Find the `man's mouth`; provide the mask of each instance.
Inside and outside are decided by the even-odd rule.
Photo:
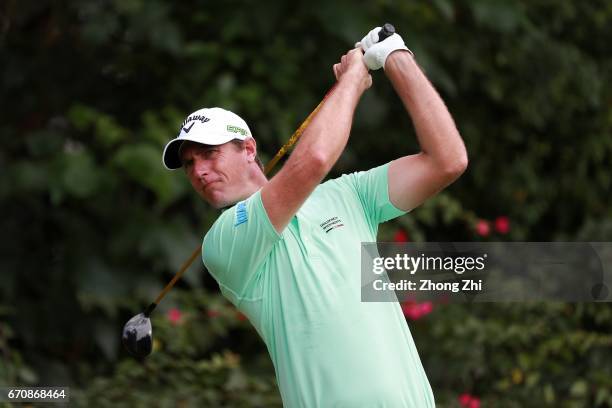
[[[209,182],[205,184],[204,183],[202,190],[205,191],[209,189],[212,184],[220,182],[217,180],[214,181]]]

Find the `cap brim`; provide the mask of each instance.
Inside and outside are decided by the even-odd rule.
[[[165,167],[169,170],[175,170],[181,168],[182,164],[180,156],[180,149],[184,141],[190,141],[205,145],[221,145],[235,139],[245,140],[246,138],[235,137],[228,135],[226,136],[216,137],[212,137],[205,141],[200,137],[181,137],[172,140],[166,144],[162,157],[162,161]]]
[[[170,170],[175,170],[182,167],[182,164],[179,155],[179,150],[182,144],[186,139],[174,139],[165,146],[162,158],[163,163],[166,168]]]

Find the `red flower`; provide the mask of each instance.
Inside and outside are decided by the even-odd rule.
[[[489,221],[481,219],[476,223],[475,229],[477,234],[484,237],[488,236],[490,233],[490,225]]]
[[[470,394],[466,393],[462,394],[458,397],[459,402],[462,407],[467,407],[469,404],[472,398]]]
[[[496,231],[501,234],[506,234],[508,233],[510,229],[510,225],[509,218],[506,216],[501,216],[497,217],[494,224],[495,228]]]
[[[182,314],[178,308],[171,308],[167,313],[167,317],[171,324],[175,325],[180,324],[182,318]]]
[[[459,402],[462,407],[469,408],[480,408],[480,399],[467,393],[462,393],[458,398]]]
[[[396,242],[408,242],[409,240],[408,234],[402,229],[400,229],[394,234],[393,241]]]
[[[218,310],[214,309],[208,309],[207,312],[207,316],[211,318],[219,317],[220,313]]]
[[[417,308],[416,308],[411,305],[405,305],[401,307],[405,316],[412,320],[416,320],[420,318],[420,313]]]
[[[432,302],[428,301],[421,303],[420,306],[421,314],[424,315],[431,313],[433,309],[433,305]]]
[[[428,302],[418,303],[412,301],[408,301],[403,303],[401,307],[402,307],[403,314],[407,317],[412,320],[417,320],[424,316],[428,314],[433,310],[433,306],[432,302],[426,301]]]
[[[244,321],[247,320],[247,317],[242,313],[238,311],[236,314],[236,318],[240,321]]]

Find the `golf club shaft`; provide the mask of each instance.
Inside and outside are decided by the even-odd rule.
[[[166,285],[155,300],[154,303],[157,305],[166,294],[175,284],[178,279],[182,276],[184,272],[193,262],[199,254],[202,248],[199,246],[193,252],[187,260],[186,260],[170,282]]]
[[[314,110],[307,117],[284,145],[280,148],[276,155],[267,163],[264,170],[264,174],[268,174],[275,166],[278,162],[295,143],[299,138],[311,120],[314,115],[318,112],[327,98],[335,88],[337,84],[334,84]]]
[[[279,150],[270,162],[265,166],[264,173],[267,175],[274,167],[278,162],[297,141],[311,120],[321,108],[325,101],[335,88],[337,84],[334,84],[314,110],[309,115],[292,135],[289,139]],[[154,301],[144,310],[144,314],[147,318],[167,293],[172,289],[175,284],[189,267],[201,252],[202,248],[198,246],[184,263],[172,279],[163,289]]]

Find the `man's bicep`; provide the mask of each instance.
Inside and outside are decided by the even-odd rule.
[[[437,166],[436,164],[430,157],[423,153],[419,153],[413,155],[405,156],[390,162],[388,172],[388,179],[389,199],[394,206],[405,211],[409,211],[417,207],[429,198],[436,194],[454,181],[454,177],[447,172]]]
[[[308,197],[321,181],[325,174],[313,169],[313,165],[307,160],[301,161],[297,160],[292,156],[278,173],[262,188],[261,193],[262,202],[271,223],[277,232],[281,233]]]
[[[353,173],[345,178],[340,179],[350,180],[363,209],[365,215],[374,231],[376,231],[379,224],[402,215],[406,213],[392,204],[389,198],[388,175],[389,163],[387,163],[369,170]]]

